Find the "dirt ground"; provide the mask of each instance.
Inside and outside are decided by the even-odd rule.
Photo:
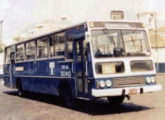
[[[22,97],[17,96],[17,94],[16,90],[12,90],[7,88],[2,85],[2,82],[0,82],[0,120],[165,120],[165,89],[162,89],[162,91],[153,93],[149,93],[140,95],[135,95],[131,96],[131,100],[129,100],[125,99],[124,103],[121,105],[117,107],[113,107],[109,105],[106,99],[102,99],[97,101],[85,101],[81,100],[77,103],[79,103],[77,107],[73,109],[66,108],[60,101],[58,97],[51,96],[32,93],[24,98]],[[157,82],[162,85],[163,88],[165,85],[165,74],[160,74],[158,75],[157,76]]]

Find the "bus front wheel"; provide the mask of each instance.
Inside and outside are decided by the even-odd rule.
[[[124,100],[125,96],[115,96],[111,97],[108,97],[108,102],[109,100],[110,105],[120,105]]]
[[[69,84],[65,83],[65,84],[60,85],[59,91],[60,95],[61,98],[64,103],[67,107],[73,107],[75,104],[75,99],[72,92],[71,88]]]

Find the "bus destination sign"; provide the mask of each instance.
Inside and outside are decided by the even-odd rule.
[[[91,22],[90,25],[91,28],[99,27],[97,28],[101,27],[113,29],[118,28],[144,28],[144,24],[143,23],[139,23],[135,22],[132,23],[128,22],[130,23],[126,22]]]

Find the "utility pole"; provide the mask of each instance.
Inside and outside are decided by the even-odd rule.
[[[3,33],[2,29],[4,20],[1,20],[0,23],[0,45],[4,44],[3,43],[2,38],[2,31]]]
[[[3,52],[3,47],[4,47],[2,39],[2,26],[4,21],[2,19],[0,22],[0,53]]]
[[[154,19],[155,31],[154,30],[155,34],[155,42],[156,54],[157,54],[156,59],[157,65],[156,63],[156,68],[159,73],[159,63],[158,65],[159,61],[159,58],[158,47],[157,34],[157,14],[155,12],[154,17]]]

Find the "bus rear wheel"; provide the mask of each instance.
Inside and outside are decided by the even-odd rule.
[[[116,105],[114,106],[119,105],[124,101],[125,96],[114,96],[112,97],[108,97],[108,102],[109,100],[110,105]]]
[[[75,104],[75,99],[72,92],[70,85],[69,85],[65,83],[66,84],[61,85],[59,89],[60,95],[61,98],[64,103],[67,107],[73,107]]]

